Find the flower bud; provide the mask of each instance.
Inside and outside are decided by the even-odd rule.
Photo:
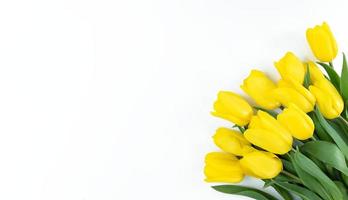
[[[259,110],[256,116],[253,117],[250,124],[248,129],[244,133],[244,137],[251,143],[261,148],[273,153],[278,154],[284,154],[291,150],[293,140],[291,135],[287,129],[280,124],[277,120],[267,113]]]
[[[310,85],[309,89],[311,93],[315,96],[317,100],[317,104],[321,113],[322,113],[325,118],[329,119],[333,119],[339,117],[342,112],[344,108],[344,103],[342,98],[339,93],[336,89],[332,84],[331,82],[326,79],[322,79],[313,83],[315,84],[311,86]]]
[[[305,72],[305,67],[304,65],[299,58],[295,56],[292,52],[287,52],[284,57],[277,62],[273,63],[276,67],[282,78],[282,79],[287,80],[291,79],[290,78],[296,81],[296,83],[302,84],[304,80]]]
[[[273,98],[271,94],[271,91],[276,88],[276,86],[263,72],[256,70],[252,70],[248,77],[244,80],[243,85],[241,85],[241,89],[246,93],[260,106],[265,109],[271,110],[276,108],[280,106],[280,103]]]
[[[244,138],[243,134],[240,133],[236,131],[226,128],[218,128],[216,131],[215,135],[213,137],[215,144],[224,151],[236,155],[241,156],[246,153],[250,152],[254,150],[254,148],[252,148],[250,143]]]
[[[274,98],[278,100],[283,106],[287,107],[292,103],[299,107],[302,110],[307,113],[308,112],[312,111],[314,108],[315,102],[315,98],[313,94],[303,86],[303,85],[291,80],[290,81],[286,81],[280,80],[278,86],[278,88],[273,91],[273,94]]]
[[[244,156],[240,161],[240,165],[241,165],[244,172],[248,175],[261,179],[270,179],[276,177],[282,170],[282,163],[280,159],[275,155],[269,152],[259,151],[254,151],[252,152],[244,155]]]
[[[289,108],[284,109],[282,113],[280,113],[277,117],[278,122],[288,129],[292,136],[300,140],[305,140],[312,137],[313,136],[314,128],[314,124],[311,118],[294,104],[290,104]]]
[[[308,28],[306,34],[307,40],[313,53],[317,59],[323,62],[330,62],[336,57],[338,50],[336,41],[332,33],[328,24],[324,22],[321,26],[319,25],[318,25],[313,28]]]
[[[249,123],[253,113],[253,111],[251,107],[246,100],[245,100],[240,96],[232,92],[222,91],[218,92],[218,97],[214,104],[214,109],[216,110],[210,113],[213,115],[228,120],[240,126],[243,126]]]
[[[226,153],[220,152],[212,152],[208,154],[207,154],[205,158],[205,167],[204,172],[206,177],[205,181],[210,182],[220,182],[237,183],[241,181],[244,177],[244,173],[240,165],[239,161],[234,155]]]

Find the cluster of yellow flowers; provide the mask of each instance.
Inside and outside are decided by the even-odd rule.
[[[306,140],[312,138],[315,127],[313,121],[307,114],[312,111],[316,105],[324,117],[328,119],[338,118],[344,109],[344,103],[340,94],[335,87],[323,74],[313,61],[304,63],[292,53],[288,52],[284,57],[274,64],[281,77],[277,84],[268,78],[262,71],[252,70],[241,86],[242,90],[254,100],[258,107],[253,107],[238,94],[227,91],[219,91],[212,115],[228,120],[236,125],[241,131],[225,128],[218,128],[213,138],[215,143],[224,152],[213,152],[206,155],[205,162],[205,168],[206,182],[240,182],[247,175],[262,179],[270,179],[276,177],[283,169],[282,163],[277,155],[284,155],[292,149],[294,138],[298,140]],[[337,55],[337,45],[328,25],[324,23],[306,31],[307,40],[315,57],[322,62],[331,62]],[[307,74],[309,74],[310,84],[304,86],[304,81]],[[276,117],[270,114],[275,111],[277,113]]]

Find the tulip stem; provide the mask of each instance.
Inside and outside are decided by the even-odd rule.
[[[331,62],[329,62],[330,67],[334,68],[333,63]]]
[[[300,178],[299,178],[291,173],[287,171],[283,170],[282,172],[281,170],[281,173],[295,180],[296,182],[301,183],[302,183]]]
[[[340,116],[339,115],[339,119],[342,120],[345,124],[346,125],[348,126],[348,122],[347,121],[344,117]]]

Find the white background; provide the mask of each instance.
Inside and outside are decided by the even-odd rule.
[[[217,92],[222,89],[240,92],[239,85],[252,68],[258,68],[275,75],[273,63],[290,50],[303,59],[312,58],[305,40],[305,29],[326,20],[330,23],[342,51],[348,47],[348,1],[321,1],[213,0],[133,1],[79,0],[35,1],[1,0],[0,5],[0,200],[132,200],[155,199],[177,200],[184,199],[215,200],[247,199],[240,197],[233,197],[213,191],[208,184],[203,182],[204,177],[202,172],[204,155],[208,152],[217,150],[210,138],[218,126],[232,126],[227,122],[213,117],[209,114]],[[260,187],[260,183],[248,178],[244,183]]]

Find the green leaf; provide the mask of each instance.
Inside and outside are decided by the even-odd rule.
[[[333,142],[332,138],[330,137],[322,126],[317,117],[315,114],[316,113],[311,112],[310,114],[309,112],[309,116],[313,119],[312,120],[315,126],[315,131],[320,140],[328,141],[329,142]]]
[[[291,162],[284,159],[281,159],[282,162],[284,167],[286,170],[287,171],[291,172],[292,173],[296,173],[296,172],[292,163]]]
[[[315,113],[321,125],[324,129],[331,137],[340,149],[342,153],[343,153],[346,159],[348,159],[348,146],[344,140],[340,135],[324,118],[317,107],[316,106]]]
[[[294,199],[288,190],[286,190],[278,185],[273,185],[273,187],[284,200],[292,200]]]
[[[316,166],[314,162],[313,162],[299,151],[296,151],[293,157],[296,162],[296,163],[300,163],[300,168],[312,176],[323,186],[324,190],[324,192],[327,192],[331,198],[329,199],[336,200],[342,200],[343,196],[341,192],[334,182],[324,173],[322,172],[318,166]]]
[[[345,103],[344,109],[342,113],[342,116],[346,119],[348,119],[348,99]]]
[[[347,176],[343,174],[341,174],[341,177],[346,186],[348,186],[348,176]]]
[[[310,189],[310,190],[315,192],[322,197],[324,198],[322,199],[331,199],[330,195],[328,193],[325,189],[315,177],[305,171],[301,168],[301,163],[299,163],[293,158],[292,157],[292,162],[297,173],[303,184]]]
[[[348,170],[344,155],[342,153],[336,145],[332,143],[324,141],[312,141],[304,144],[300,149],[305,152],[313,156],[320,161],[323,162],[347,175],[348,175]]]
[[[260,190],[253,188],[236,185],[220,185],[216,186],[213,186],[211,187],[217,191],[228,194],[232,194],[245,196],[253,198],[257,200],[277,200],[276,198],[269,194]]]
[[[274,184],[277,182],[286,182],[290,180],[291,182],[291,179],[287,177],[285,177],[286,179],[285,181],[284,179],[280,181],[278,180],[280,179],[276,180],[279,176],[282,176],[280,173],[276,178],[272,180],[273,179],[265,179],[263,180],[265,183],[263,187],[266,188],[271,186],[272,187],[277,191],[279,195],[283,197],[284,200],[293,200],[293,199],[290,193],[286,190],[285,190],[279,186]]]
[[[345,54],[343,52],[343,61],[341,74],[340,85],[340,91],[342,96],[344,100],[344,102],[347,102],[348,98],[348,68]]]
[[[328,75],[330,79],[330,80],[337,90],[340,91],[340,78],[336,71],[330,66],[324,63],[318,62],[318,64],[322,66],[324,68]]]
[[[308,88],[309,87],[311,83],[310,79],[310,75],[309,64],[307,64],[306,69],[306,74],[305,75],[303,84],[305,88]]]
[[[347,189],[343,183],[339,181],[334,181],[334,182],[340,190],[343,195],[343,199],[346,200],[348,200],[348,196]]]
[[[324,200],[321,198],[313,192],[303,187],[301,187],[297,185],[289,183],[277,182],[275,183],[284,189],[297,195],[303,199],[306,200]]]
[[[341,137],[346,144],[348,144],[348,126],[344,120],[345,119],[338,117],[340,118],[337,118],[333,120],[328,120],[328,122],[336,131]]]

